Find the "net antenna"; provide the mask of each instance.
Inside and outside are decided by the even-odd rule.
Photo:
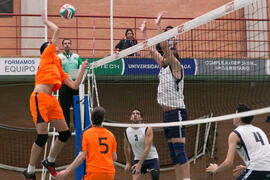
[[[89,110],[89,114],[90,124],[92,124],[91,118],[91,114],[93,110],[95,105],[95,100],[97,106],[100,106],[98,93],[96,79],[95,73],[94,69],[95,70],[93,66],[90,66],[89,71],[88,75],[87,73],[88,83],[88,101],[89,105],[88,106]],[[95,60],[95,22],[94,20],[93,31],[93,38],[92,40],[93,44],[92,57],[93,63]]]
[[[89,98],[89,101],[87,102],[92,102],[90,104],[92,105],[90,106],[89,107],[89,112],[92,113],[94,106],[94,96],[96,95],[95,101],[96,99],[97,106],[100,106],[98,94],[96,79],[95,73],[94,69],[95,70],[93,66],[89,66],[91,67],[91,73],[88,74],[88,76],[92,77],[92,81],[91,85],[92,85],[91,91],[91,95],[93,96],[91,100],[91,101],[90,100]],[[92,53],[93,55],[92,59],[93,57],[93,63],[95,59],[95,25],[93,27],[93,49]],[[90,87],[89,86],[88,91],[90,91]],[[87,84],[90,85],[90,83]],[[93,22],[95,23],[95,21]],[[90,98],[90,96],[88,97]],[[89,93],[90,95],[90,92]],[[90,119],[91,121],[91,118]]]

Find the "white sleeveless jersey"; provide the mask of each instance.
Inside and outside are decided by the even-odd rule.
[[[171,70],[170,66],[168,66],[165,68],[162,67],[159,73],[159,82],[158,89],[157,100],[159,104],[164,106],[177,108],[184,109],[185,109],[184,98],[183,92],[184,86],[184,74],[182,70],[182,79],[179,80],[174,77]]]
[[[268,139],[265,133],[259,128],[249,124],[250,125],[242,125],[238,127],[233,131],[239,136],[241,143],[237,148],[237,151],[245,163],[248,169],[260,171],[270,171],[270,147]]]
[[[145,127],[138,128],[134,128],[128,127],[125,132],[126,134],[127,139],[130,144],[131,144],[132,150],[134,154],[134,160],[140,160],[142,154],[145,148],[145,136],[147,128]],[[152,144],[150,148],[149,152],[145,160],[150,159],[158,158],[158,154],[156,149],[152,142]]]

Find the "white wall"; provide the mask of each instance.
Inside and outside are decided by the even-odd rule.
[[[38,50],[21,50],[22,56],[37,56],[41,55],[39,49],[42,43],[46,41],[44,39],[45,29],[41,19],[41,17],[34,17],[22,16],[21,19],[21,25],[24,26],[43,26],[42,28],[34,28],[22,27],[21,30],[21,36],[23,37],[21,40],[22,48],[38,48]],[[21,0],[21,14],[41,14],[44,9],[46,1],[47,0]],[[32,37],[44,37],[42,39],[38,38],[37,39],[33,39]],[[31,37],[31,38],[32,39],[25,38],[27,37]]]

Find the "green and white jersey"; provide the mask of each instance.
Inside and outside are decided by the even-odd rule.
[[[78,54],[72,53],[68,54],[68,55],[64,52],[59,54],[58,53],[58,57],[61,59],[64,72],[69,73],[70,70],[73,69],[79,69],[80,64],[81,66],[82,61],[79,56]]]

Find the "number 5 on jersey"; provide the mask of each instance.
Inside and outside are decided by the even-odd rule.
[[[99,138],[99,144],[100,146],[104,146],[105,148],[105,150],[104,151],[100,151],[100,153],[105,154],[108,152],[108,144],[106,142],[107,138],[105,137],[101,137],[103,138]]]

